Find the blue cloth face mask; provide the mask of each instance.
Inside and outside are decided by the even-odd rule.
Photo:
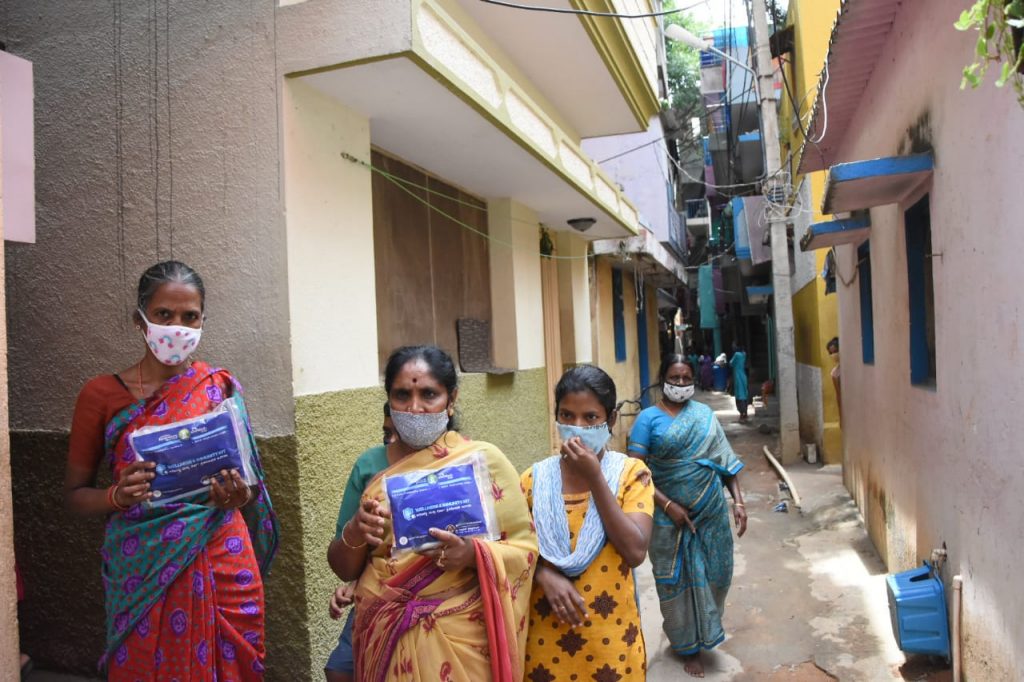
[[[607,422],[601,424],[588,427],[556,423],[560,439],[564,442],[574,437],[579,437],[584,445],[596,454],[599,454],[605,447],[611,435]]]

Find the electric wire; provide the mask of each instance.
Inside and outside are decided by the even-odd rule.
[[[510,8],[522,10],[563,14],[630,19],[637,19],[663,17],[679,13],[707,4],[707,0],[684,7],[654,12],[633,14],[612,12],[603,12],[523,4],[502,0],[479,0],[484,3]]]
[[[381,176],[428,208],[463,228],[491,243],[512,249],[516,248],[513,243],[498,239],[466,223],[436,206],[429,201],[410,189],[407,185],[479,210],[486,210],[486,208],[467,202],[458,199],[410,181],[399,178],[385,170],[345,152],[341,152],[342,158]],[[568,261],[575,260],[588,260],[594,258],[593,254],[588,254],[581,256],[563,256],[539,254],[543,258]],[[538,223],[538,228],[543,226]]]

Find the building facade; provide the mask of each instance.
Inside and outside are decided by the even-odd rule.
[[[869,534],[891,572],[917,567],[936,548],[946,547],[949,560],[941,575],[948,589],[952,575],[962,575],[963,672],[966,680],[1018,679],[1024,662],[1024,598],[1015,568],[1024,560],[1024,520],[1015,510],[1024,480],[1017,429],[1024,377],[1019,367],[1022,321],[1016,290],[1021,235],[1017,201],[1023,168],[1017,140],[1024,134],[1024,114],[1011,88],[999,89],[988,83],[976,90],[960,89],[962,68],[973,60],[975,36],[953,29],[963,7],[954,0],[891,2],[846,1],[842,5],[827,55],[829,86],[820,85],[808,132],[818,144],[804,150],[801,172],[829,169],[823,211],[839,218],[811,226],[811,241],[822,247],[837,245],[837,275],[852,284],[839,288],[843,421],[844,478],[863,515]]]
[[[148,265],[172,257],[192,264],[207,281],[208,307],[201,356],[231,369],[243,382],[283,531],[282,548],[267,586],[269,679],[316,679],[339,631],[325,607],[337,582],[324,560],[349,468],[356,457],[380,438],[382,364],[394,346],[436,342],[463,366],[457,411],[465,433],[498,444],[520,470],[552,448],[551,388],[566,364],[603,361],[610,300],[600,292],[612,275],[592,257],[590,241],[643,235],[637,204],[582,150],[583,139],[646,132],[657,117],[660,30],[655,21],[596,21],[589,17],[557,18],[462,0],[280,2],[255,5],[193,3],[35,8],[5,1],[0,41],[36,63],[38,243],[8,248],[11,391],[11,453],[16,551],[29,583],[21,633],[24,647],[42,664],[91,671],[103,646],[103,603],[98,552],[102,522],[68,517],[62,508],[61,479],[75,394],[89,377],[129,366],[141,350],[130,323],[136,279]],[[634,312],[628,359],[613,368],[623,397],[638,392],[640,346],[656,357],[657,328],[640,325]],[[593,10],[650,11],[646,1],[578,3]],[[460,338],[460,322],[475,322],[485,335]],[[594,219],[585,234],[567,225],[576,218]],[[622,300],[636,280],[625,268]]]

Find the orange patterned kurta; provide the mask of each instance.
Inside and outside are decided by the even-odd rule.
[[[583,598],[590,618],[580,628],[573,628],[559,621],[553,612],[541,587],[535,584],[531,594],[529,629],[526,653],[525,682],[642,682],[646,677],[646,657],[632,571],[611,542],[607,542],[597,557],[575,582],[577,590]],[[642,461],[630,458],[625,465],[619,484],[617,499],[625,513],[653,514],[654,492],[649,470]],[[590,503],[590,493],[563,495],[573,549]],[[533,468],[522,473],[521,482],[529,504],[533,508]]]

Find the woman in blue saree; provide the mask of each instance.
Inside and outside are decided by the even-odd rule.
[[[685,671],[696,678],[704,675],[700,651],[713,648],[725,640],[722,617],[733,571],[733,545],[725,487],[734,500],[733,511],[739,537],[745,532],[747,518],[737,475],[743,465],[731,448],[712,408],[693,400],[693,371],[682,355],[669,355],[664,358],[659,373],[663,396],[659,403],[640,412],[633,426],[628,443],[629,454],[644,460],[650,469],[656,487],[654,525],[649,551],[666,632],[673,650],[684,658]]]

